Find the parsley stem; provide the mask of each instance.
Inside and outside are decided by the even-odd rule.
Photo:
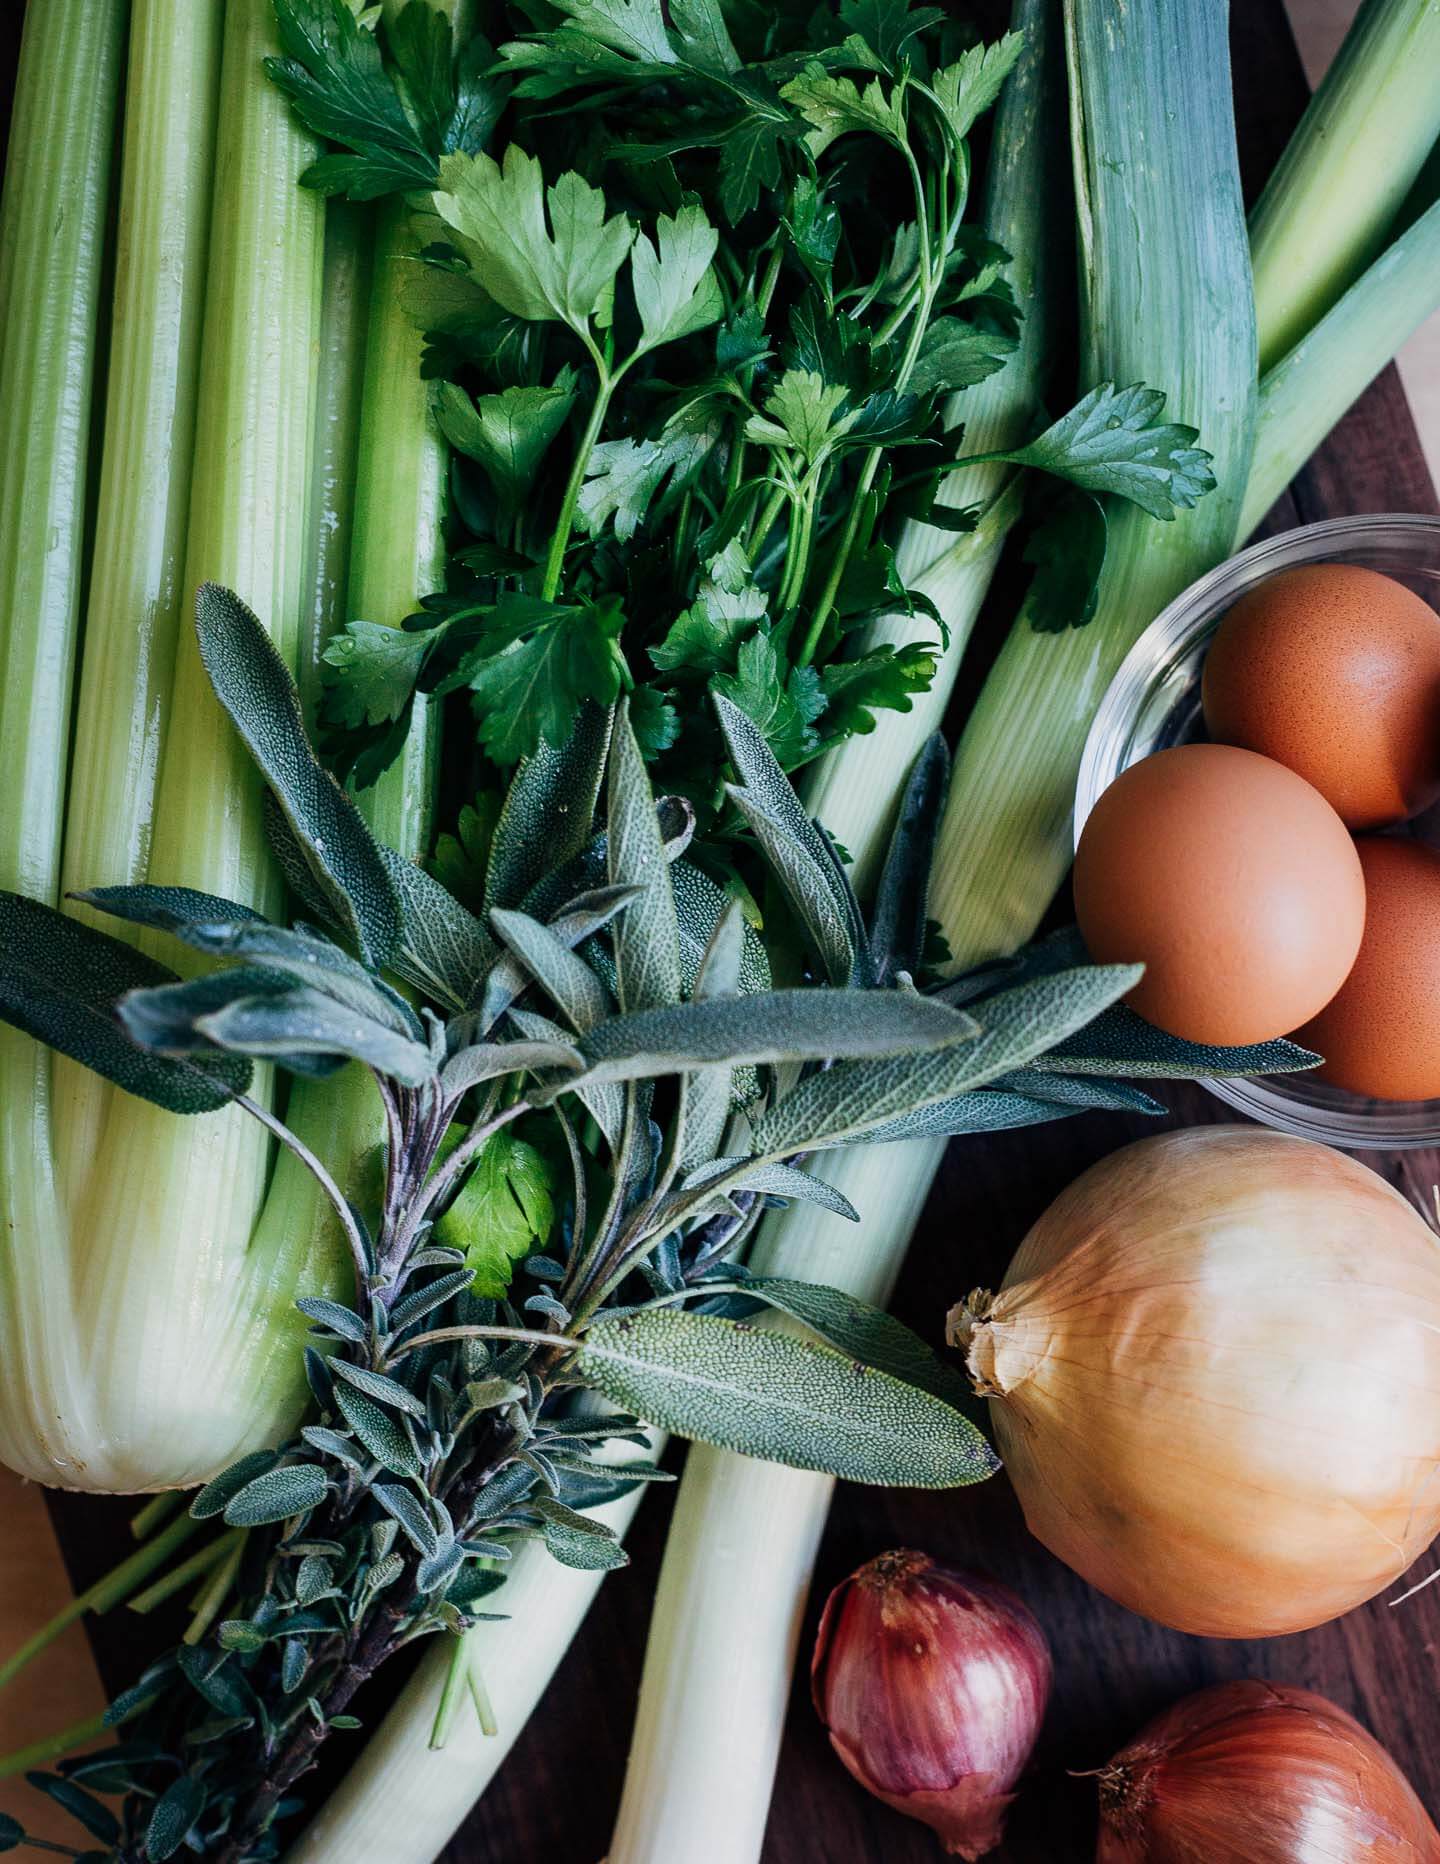
[[[550,543],[540,595],[544,601],[553,601],[560,584],[565,553],[571,536],[579,494],[618,379],[608,369],[597,354],[596,360],[600,373],[597,395],[566,486],[556,527]]]
[[[857,480],[838,548],[834,552],[826,582],[815,606],[797,666],[805,667],[812,661],[835,601],[857,537],[866,502],[883,456],[882,448],[873,446]],[[895,395],[903,394],[912,373],[928,326],[936,292],[930,230],[930,207],[923,180],[912,150],[906,145],[904,153],[911,177],[917,211],[919,296],[910,333],[894,385]]]

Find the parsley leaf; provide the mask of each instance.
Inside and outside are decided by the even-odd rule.
[[[595,447],[587,464],[587,477],[578,499],[578,520],[588,535],[599,536],[611,522],[620,542],[630,541],[664,480],[670,475],[677,486],[686,483],[702,465],[715,441],[715,431],[702,417],[702,411],[687,411],[687,418],[674,420],[658,439],[604,441]]]
[[[473,804],[466,803],[460,810],[455,834],[442,833],[438,838],[434,853],[428,864],[431,873],[459,901],[477,911],[483,907],[489,850],[500,809],[501,798],[498,792],[481,791]]]
[[[843,0],[839,10],[841,20],[869,47],[883,68],[895,73],[902,53],[918,35],[944,18],[942,9],[931,6],[914,7],[911,0]]]
[[[980,115],[992,108],[1024,45],[1023,34],[1009,31],[996,42],[969,47],[956,62],[935,73],[929,86],[956,143],[963,141]]]
[[[781,87],[781,96],[795,107],[811,127],[806,141],[812,155],[818,158],[839,136],[856,131],[878,134],[902,147],[906,141],[905,113],[897,93],[887,94],[878,79],[870,81],[862,95],[853,80],[828,74],[822,64],[814,60],[802,74]]]
[[[746,438],[776,446],[792,446],[800,451],[807,464],[812,464],[854,424],[855,414],[838,414],[847,397],[844,385],[827,385],[818,373],[790,369],[783,374],[764,402],[764,416],[751,416],[744,429]]]
[[[827,702],[822,724],[827,741],[875,730],[874,710],[911,711],[913,695],[926,691],[933,682],[939,648],[936,643],[913,643],[894,647],[886,646],[847,662],[832,663],[821,670],[821,685]]]
[[[510,1131],[500,1130],[488,1140],[454,1200],[435,1224],[434,1239],[443,1246],[462,1250],[475,1275],[470,1293],[492,1299],[503,1298],[509,1287],[517,1260],[542,1251],[554,1224],[554,1179],[545,1158],[536,1148]]]
[[[482,465],[504,507],[513,511],[526,500],[543,456],[565,424],[576,395],[575,373],[566,367],[551,387],[510,387],[474,401],[456,383],[442,383],[436,396],[436,417],[442,433],[452,446]]]
[[[1165,405],[1165,394],[1138,383],[1121,389],[1103,383],[1023,449],[986,458],[1002,458],[1056,475],[1092,492],[1113,493],[1130,499],[1155,519],[1172,520],[1178,508],[1190,508],[1216,484],[1209,470],[1210,454],[1193,446],[1198,436],[1195,427],[1155,420]]]
[[[604,195],[571,170],[546,190],[539,161],[512,143],[505,151],[503,168],[487,155],[450,154],[441,164],[441,190],[433,196],[436,210],[457,236],[471,267],[491,297],[510,313],[531,322],[560,321],[583,334],[593,316],[602,326],[608,325],[615,277],[632,247],[633,229],[623,214],[606,219]]]
[[[722,75],[737,72],[742,62],[730,35],[719,0],[671,0],[670,19],[676,36],[685,55],[697,68],[713,75]]]
[[[733,671],[740,642],[767,613],[767,594],[751,581],[748,563],[737,542],[732,541],[723,554],[713,560],[692,604],[680,613],[662,642],[648,651],[654,664],[663,671],[685,670],[703,674]]]
[[[816,751],[820,742],[812,724],[826,704],[815,668],[793,669],[786,678],[779,655],[767,629],[763,628],[739,647],[735,674],[715,676],[711,686],[745,712],[765,737],[778,761],[788,769]]]
[[[907,386],[911,393],[922,396],[937,392],[949,392],[972,386],[998,371],[1017,347],[1016,337],[982,329],[958,318],[945,316],[935,320],[926,332]]]
[[[640,685],[629,694],[629,719],[642,755],[646,761],[652,761],[675,744],[680,734],[680,722],[677,710],[656,687]]]
[[[750,112],[728,126],[721,141],[720,172],[720,193],[723,212],[732,226],[757,207],[762,191],[778,187],[781,176],[781,147],[803,134],[803,126],[777,112],[771,116]]]
[[[347,728],[381,724],[399,718],[409,704],[420,671],[431,645],[431,636],[364,620],[353,620],[327,644],[322,658],[327,663],[325,709],[328,722]]]
[[[631,254],[631,278],[642,327],[640,353],[708,326],[719,319],[724,307],[720,286],[711,264],[718,247],[718,235],[700,206],[691,202],[681,207],[675,217],[660,216],[657,225],[658,249],[643,232],[636,237]]]
[[[1025,614],[1035,632],[1050,633],[1086,625],[1094,617],[1098,599],[1098,584],[1107,548],[1107,525],[1104,508],[1094,496],[1075,487],[1061,488],[1029,535],[1022,559],[1036,568],[1025,602]]]
[[[448,683],[470,685],[481,744],[495,762],[506,766],[535,751],[542,739],[558,749],[565,741],[586,698],[608,706],[618,694],[620,683],[617,641],[625,618],[615,600],[581,606],[556,604],[520,594],[503,594],[485,620],[480,640],[467,651]]]
[[[374,33],[363,28],[344,0],[276,0],[275,12],[280,43],[285,57],[266,59],[267,72],[307,126],[318,135],[357,148],[377,146],[425,155],[426,151],[387,71]]]

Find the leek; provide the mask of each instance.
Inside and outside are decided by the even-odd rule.
[[[1338,420],[1427,318],[1440,308],[1440,204],[1428,207],[1371,265],[1338,302],[1261,381],[1255,457],[1243,504],[1237,540],[1248,538],[1273,503]]]
[[[1329,311],[1379,253],[1397,213],[1440,132],[1437,76],[1440,72],[1440,4],[1435,0],[1366,0],[1251,215],[1251,239],[1261,367],[1268,372]]]
[[[760,1857],[803,1609],[832,1487],[826,1479],[760,1466],[698,1446],[690,1455],[666,1554],[652,1625],[633,1749],[609,1864],[739,1864]],[[1165,22],[1152,12],[1127,24],[1104,0],[1071,0],[1066,13],[1091,380],[1175,380],[1179,355],[1192,361],[1186,388],[1202,406],[1216,393],[1233,401],[1243,430],[1254,369],[1250,331],[1202,330],[1199,306],[1249,294],[1229,107],[1223,7],[1206,4]],[[760,1271],[826,1282],[884,1304],[944,1153],[943,1141],[908,1146],[900,1161],[885,1147],[861,1148],[826,1159],[826,1175],[861,1211],[865,1228],[858,1240],[828,1214],[796,1206],[766,1221],[751,1259]],[[953,871],[975,797],[964,789],[963,768],[955,774],[937,856],[937,875]],[[1175,199],[1200,199],[1212,237],[1197,249],[1168,209]],[[1182,118],[1163,81],[1166,70],[1210,73],[1209,85],[1191,88]],[[931,908],[952,944],[958,942],[954,891],[938,876]],[[1114,171],[1091,166],[1096,144],[1129,157]],[[1135,512],[1132,550],[1160,550]],[[829,826],[845,840],[844,793],[832,799]],[[1095,223],[1113,230],[1113,254],[1091,246]],[[1117,553],[1125,548],[1127,515],[1112,520]],[[735,1651],[733,1626],[747,1624],[744,1652]],[[1135,159],[1147,146],[1159,154],[1153,166]],[[1112,599],[1122,599],[1128,580],[1111,584]]]

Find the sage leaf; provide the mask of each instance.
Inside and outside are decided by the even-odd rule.
[[[368,1329],[357,1313],[337,1302],[317,1297],[304,1297],[297,1300],[295,1304],[298,1310],[308,1318],[342,1338],[354,1342],[363,1342],[368,1336]]]
[[[291,979],[271,970],[247,965],[179,982],[133,991],[121,999],[117,1007],[120,1020],[130,1038],[145,1049],[169,1056],[220,1056],[224,1051],[201,1026],[204,1019],[240,1001],[289,998],[297,988]],[[271,1057],[293,1071],[314,1078],[325,1078],[344,1064],[339,1054],[314,1054],[288,1051]]]
[[[547,993],[577,1032],[582,1034],[610,1015],[611,1004],[604,986],[591,968],[550,929],[523,912],[494,908],[490,919],[498,935]]]
[[[301,980],[340,1004],[417,1043],[425,1039],[424,1025],[405,1000],[330,940],[302,927],[291,929],[246,919],[237,921],[194,921],[176,933],[188,944],[211,955],[258,963],[265,969]]]
[[[1046,975],[985,1000],[976,1008],[982,1023],[980,1036],[963,1047],[891,1061],[841,1064],[805,1080],[755,1122],[753,1141],[758,1152],[779,1156],[804,1148],[815,1149],[841,1144],[934,1103],[948,1100],[1032,1061],[1046,1049],[1084,1025],[1130,989],[1142,974],[1139,966],[1093,966]]]
[[[1081,1031],[1057,1043],[1051,1053],[1037,1059],[1033,1066],[1046,1071],[1055,1070],[1070,1074],[1106,1074],[1175,1079],[1260,1075],[1308,1070],[1319,1065],[1324,1058],[1292,1042],[1277,1040],[1244,1047],[1220,1047],[1189,1042],[1161,1031],[1124,1005],[1116,1005]],[[983,1017],[983,1004],[975,1013]]]
[[[401,1421],[358,1391],[337,1383],[334,1394],[335,1402],[346,1422],[372,1458],[394,1474],[418,1479],[423,1473],[423,1464],[412,1439]]]
[[[598,1319],[590,1325],[579,1355],[579,1370],[606,1396],[662,1428],[744,1454],[869,1484],[945,1489],[982,1480],[996,1465],[985,1439],[960,1412],[928,1393],[822,1345],[771,1330],[671,1308]]]
[[[279,1459],[277,1451],[266,1449],[249,1453],[221,1472],[199,1491],[191,1504],[189,1512],[193,1519],[204,1520],[222,1514],[231,1499],[256,1477],[274,1468]]]
[[[121,1835],[121,1827],[111,1810],[89,1792],[63,1776],[33,1772],[26,1775],[27,1783],[42,1792],[81,1824],[94,1836],[110,1846],[117,1843]]]
[[[770,1277],[751,1277],[744,1283],[747,1291],[801,1322],[845,1355],[927,1392],[979,1422],[985,1413],[966,1375],[940,1358],[920,1337],[887,1312],[844,1291],[821,1284]],[[999,1468],[999,1459],[992,1456],[992,1468]]]
[[[401,1530],[423,1557],[431,1557],[440,1550],[440,1537],[434,1522],[422,1504],[410,1490],[393,1484],[376,1484],[372,1490],[375,1500],[398,1524]]]
[[[379,969],[390,959],[400,936],[400,906],[382,856],[352,799],[318,762],[306,736],[298,693],[285,665],[253,612],[232,592],[208,582],[196,594],[196,628],[202,660],[214,691],[272,790],[293,833],[314,882],[368,964]]]
[[[919,970],[926,938],[929,880],[950,774],[949,754],[943,738],[937,732],[927,740],[907,780],[877,890],[870,932],[870,946],[877,984],[892,984],[900,971],[914,977]]]
[[[264,915],[239,902],[188,887],[146,884],[130,886],[111,886],[80,890],[70,896],[110,915],[131,923],[144,925],[186,937],[190,927],[200,924],[231,923],[242,921],[267,924]]]
[[[546,1549],[562,1564],[581,1571],[614,1571],[628,1564],[628,1557],[611,1529],[551,1497],[539,1495],[528,1505],[541,1519]]]
[[[292,1055],[352,1057],[408,1087],[418,1087],[433,1078],[435,1071],[429,1048],[347,1008],[313,988],[301,986],[281,996],[246,996],[196,1019],[195,1028],[219,1046],[242,1053],[283,1060]]]
[[[682,1190],[692,1191],[710,1187],[713,1194],[744,1190],[793,1201],[811,1202],[849,1221],[860,1221],[860,1214],[850,1201],[831,1185],[807,1172],[786,1164],[754,1160],[747,1157],[721,1159],[690,1173],[684,1181]]]
[[[612,937],[621,1007],[630,1012],[677,1003],[681,995],[679,932],[674,895],[656,813],[655,801],[624,701],[617,708],[608,766],[607,863],[610,884],[640,889],[614,926]]]
[[[522,1071],[536,1072],[556,1068],[577,1071],[584,1067],[584,1057],[568,1042],[511,1042],[476,1044],[461,1050],[447,1062],[440,1075],[440,1090],[447,1099],[457,1099],[469,1089],[483,1082]]]
[[[1078,1111],[1097,1110],[1132,1112],[1147,1115],[1161,1115],[1165,1110],[1162,1104],[1136,1087],[1100,1076],[1073,1076],[1056,1073],[1036,1065],[997,1077],[988,1085],[996,1091],[1020,1094],[1060,1107],[1069,1107]]]
[[[424,1418],[426,1408],[423,1400],[403,1385],[388,1376],[338,1358],[331,1361],[332,1373],[380,1404],[419,1418]]]
[[[713,703],[732,763],[742,782],[726,790],[744,816],[812,940],[832,983],[843,986],[851,981],[856,955],[850,933],[851,901],[837,879],[828,849],[819,831],[804,812],[793,789],[761,733],[741,709],[723,695],[714,694]]]
[[[401,907],[400,939],[389,960],[390,969],[443,1006],[456,1011],[466,1008],[495,955],[493,945],[480,921],[438,881],[414,863],[382,845],[379,852]]]
[[[211,1052],[184,1059],[162,1057],[134,1035],[123,1013],[123,1002],[173,982],[176,974],[123,942],[19,894],[0,890],[0,1018],[84,1065],[126,1091],[178,1114],[198,1114],[222,1107],[250,1084],[249,1062]]]
[[[911,992],[799,989],[671,1006],[610,1019],[588,1032],[580,1044],[587,1059],[586,1082],[639,1079],[715,1064],[735,1065],[864,1056],[904,1057],[900,1067],[919,1065],[925,1053],[975,1041],[975,1023],[969,1016]],[[539,1098],[552,1098],[572,1084],[562,1083],[546,1087]]]
[[[202,1782],[189,1774],[183,1774],[168,1786],[154,1806],[147,1826],[145,1843],[147,1855],[157,1861],[168,1859],[179,1850],[202,1813],[206,1803],[206,1791]]]
[[[224,1520],[231,1526],[254,1527],[283,1521],[313,1509],[323,1500],[327,1489],[325,1472],[320,1465],[299,1463],[276,1467],[246,1483],[224,1506]]]
[[[519,907],[535,884],[575,860],[591,841],[595,813],[606,766],[612,726],[612,712],[587,703],[565,745],[557,750],[544,742],[517,766],[492,836],[485,883],[485,907]]]

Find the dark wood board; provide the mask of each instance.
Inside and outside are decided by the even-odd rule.
[[[1440,1586],[1395,1611],[1381,1601],[1308,1635],[1251,1644],[1192,1639],[1154,1627],[1098,1596],[1030,1539],[1003,1476],[978,1489],[931,1496],[841,1488],[825,1536],[801,1647],[807,1653],[825,1591],[855,1566],[886,1546],[915,1544],[954,1564],[986,1566],[1023,1592],[1049,1632],[1057,1657],[1056,1692],[1031,1775],[1025,1781],[998,1864],[1071,1864],[1094,1856],[1094,1787],[1069,1772],[1097,1766],[1155,1710],[1187,1691],[1223,1678],[1254,1674],[1319,1690],[1358,1715],[1398,1757],[1433,1813],[1440,1818]],[[447,1864],[586,1864],[604,1855],[620,1789],[650,1606],[670,1509],[663,1492],[648,1499],[631,1534],[632,1567],[609,1581],[545,1699],[493,1787],[443,1855]],[[933,1339],[948,1305],[973,1284],[997,1281],[1025,1230],[1055,1194],[1096,1159],[1157,1124],[1095,1114],[1063,1124],[952,1144],[896,1295],[896,1311]],[[796,1682],[763,1864],[921,1864],[939,1855],[931,1834],[866,1798],[838,1765],[810,1708],[803,1675]],[[1436,512],[1436,499],[1395,370],[1389,369],[1364,397],[1274,510],[1270,529],[1366,509]],[[1304,81],[1280,0],[1241,0],[1234,8],[1235,87],[1247,186],[1253,191],[1273,163],[1305,101]],[[132,1503],[58,1496],[53,1510],[72,1575],[82,1585],[120,1557]],[[123,1687],[157,1626],[119,1614],[94,1626],[94,1642],[108,1685]],[[1440,1176],[1436,1153],[1368,1156],[1367,1162],[1422,1200]],[[1166,1090],[1174,1125],[1232,1117],[1200,1089]],[[0,0],[0,136],[20,7]],[[573,1777],[575,1757],[583,1755],[583,1791]]]

